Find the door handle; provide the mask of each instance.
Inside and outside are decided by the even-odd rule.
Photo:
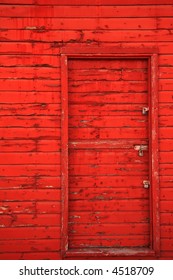
[[[146,180],[144,180],[143,183],[144,188],[148,189],[150,186],[150,181]]]

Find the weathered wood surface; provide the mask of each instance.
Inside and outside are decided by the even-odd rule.
[[[159,136],[161,231],[161,259],[173,259],[173,196],[172,192],[173,178],[173,131],[172,127],[173,115],[173,59],[172,36],[173,25],[172,21],[173,11],[172,0],[130,0],[117,0],[115,5],[115,0],[75,0],[49,0],[48,4],[43,0],[2,0],[0,6],[0,79],[1,83],[0,94],[0,144],[1,148],[0,167],[0,259],[60,259],[60,220],[61,208],[60,193],[61,183],[60,170],[61,137],[60,60],[60,48],[67,45],[71,47],[77,43],[79,47],[88,46],[119,47],[124,53],[126,48],[150,48],[157,45],[159,56]],[[139,138],[143,144],[147,144],[145,128],[147,121],[142,119],[141,112],[147,101],[147,66],[145,61],[134,62],[132,70],[131,61],[121,61],[122,70],[118,61],[109,61],[109,72],[101,61],[90,66],[90,62],[80,63],[71,62],[71,74],[76,75],[77,82],[69,95],[69,122],[70,136],[73,141],[70,145],[70,172],[77,172],[70,177],[70,197],[74,209],[79,198],[79,211],[71,212],[70,221],[80,225],[80,219],[85,222],[83,230],[87,224],[88,219],[96,223],[94,208],[92,212],[80,212],[84,201],[91,200],[86,206],[103,204],[99,191],[103,193],[105,198],[113,197],[112,202],[108,200],[106,206],[125,196],[138,197],[142,196],[147,200],[147,191],[139,188],[147,173],[148,151],[144,152],[144,157],[133,156],[133,146]],[[97,239],[73,234],[70,238],[70,243],[73,248],[97,245],[112,246],[116,244],[110,235],[98,235]],[[116,246],[149,246],[149,233],[129,237],[118,235]],[[109,160],[107,151],[118,132],[123,137],[127,136],[124,131],[127,122],[130,127],[128,131],[128,144],[121,151],[118,143],[111,147],[117,151],[117,159],[111,149]],[[142,212],[132,209],[128,212],[132,224],[134,216],[141,224],[148,216],[148,210]],[[106,220],[109,224],[113,218],[111,212],[106,219],[104,211],[97,214],[104,225]],[[118,211],[117,219],[127,222],[127,212]],[[105,92],[99,90],[98,81],[105,78],[107,82],[102,83]],[[114,165],[114,160],[126,162],[126,167]],[[87,138],[93,143],[95,151],[91,151],[91,145],[83,141]],[[103,138],[99,145],[93,142],[101,137]],[[142,209],[139,200],[134,209]],[[135,167],[131,177],[131,166],[132,162]],[[105,147],[105,142],[111,137],[110,143]],[[104,171],[111,173],[108,184],[108,177]],[[129,82],[133,94],[128,92]],[[87,170],[88,174],[85,179],[83,175]],[[81,184],[85,190],[80,192]],[[118,116],[118,125],[114,123]],[[135,143],[129,142],[135,137]],[[74,78],[69,77],[70,84]],[[115,92],[109,91],[114,89],[117,84]],[[118,194],[115,190],[118,184]],[[143,161],[144,168],[140,169]],[[78,132],[71,132],[76,128]],[[97,164],[102,166],[96,169]],[[115,169],[118,174],[114,176]],[[87,86],[83,86],[86,80]]]
[[[149,194],[147,190],[143,188],[142,181],[148,177],[148,152],[141,158],[135,148],[135,144],[142,139],[146,141],[148,132],[147,116],[141,115],[141,110],[136,112],[135,108],[142,104],[146,107],[148,101],[147,86],[147,64],[146,60],[114,59],[104,59],[80,60],[77,59],[69,61],[69,139],[75,143],[73,148],[69,148],[69,207],[70,211],[69,230],[69,244],[70,248],[97,247],[121,247],[139,246],[138,235],[146,235],[146,238],[142,240],[143,247],[147,247],[149,243]],[[132,243],[126,237],[126,232],[133,235],[134,239]],[[78,242],[74,241],[78,238],[86,237],[84,241]],[[79,142],[83,140],[82,149],[78,148]],[[100,176],[104,179],[99,187]],[[101,236],[101,241],[98,242],[97,236]],[[101,145],[103,140],[107,148]],[[115,236],[111,241],[108,236]],[[97,140],[97,146],[92,144]],[[92,180],[92,175],[95,179],[95,184]],[[127,147],[129,144],[130,139],[131,147]],[[113,184],[113,189],[109,186]],[[141,214],[136,216],[136,212]],[[139,180],[136,181],[136,175]]]

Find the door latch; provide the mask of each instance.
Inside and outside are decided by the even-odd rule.
[[[142,110],[142,114],[145,115],[148,113],[149,109],[149,107],[143,107]]]
[[[138,151],[138,154],[141,158],[144,154],[144,152],[142,152],[148,150],[148,146],[146,145],[136,145],[135,144],[134,149]]]
[[[144,188],[148,189],[150,186],[150,181],[146,180],[144,180],[143,183]]]

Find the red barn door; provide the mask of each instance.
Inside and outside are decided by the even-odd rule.
[[[68,60],[68,106],[68,218],[67,223],[68,249],[80,252],[98,252],[124,250],[138,250],[151,248],[152,237],[150,199],[149,131],[149,101],[148,60],[144,58],[111,58],[74,58]]]

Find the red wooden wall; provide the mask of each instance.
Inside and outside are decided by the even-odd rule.
[[[161,229],[161,259],[173,259],[173,138],[173,130],[172,126],[173,118],[173,50],[172,46],[173,34],[173,0],[75,0],[48,0],[0,0],[0,77],[1,81],[0,90],[0,154],[0,259],[60,259],[60,217],[61,213],[60,152],[60,120],[61,107],[60,96],[60,48],[67,45],[96,46],[139,47],[158,47],[159,55],[159,131],[160,207]]]

